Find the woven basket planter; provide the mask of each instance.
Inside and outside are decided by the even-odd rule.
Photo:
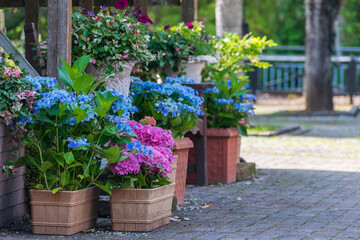
[[[182,139],[175,139],[174,155],[177,156],[177,165],[175,181],[175,189],[174,193],[177,198],[177,202],[179,206],[180,205],[183,204],[184,200],[185,188],[186,184],[187,172],[188,159],[189,153],[189,149],[193,148],[193,142],[188,138],[184,138]]]
[[[238,130],[235,128],[230,128],[228,129],[207,129],[207,149],[208,183],[211,184],[223,183],[226,184],[236,182],[236,177],[237,165],[239,157],[239,145],[240,137]]]
[[[147,232],[167,224],[170,223],[171,210],[174,188],[174,184],[169,185],[153,189],[113,189],[110,201],[111,213],[112,229],[115,231],[124,231]]]
[[[5,174],[1,173],[1,168],[0,171],[0,226],[7,224],[25,215],[27,209],[27,205],[25,202],[25,195],[24,172],[24,167],[22,167],[16,172],[15,176],[8,178]],[[24,155],[24,150],[25,149],[21,148],[17,157],[11,154],[12,147],[8,145],[9,139],[9,126],[7,126],[3,123],[0,123],[0,165],[10,159],[15,160],[19,157]]]
[[[132,67],[137,63],[133,61],[131,61],[126,63],[127,67],[123,67],[123,71],[121,72],[117,75],[112,78],[106,78],[105,81],[106,85],[106,89],[116,90],[125,95],[128,96],[131,82],[131,80],[130,76],[132,71]],[[90,64],[86,67],[85,72],[91,75],[95,78],[100,80],[106,76],[103,72],[103,69],[99,69],[94,66],[93,64]],[[119,65],[114,65],[115,69],[119,69]]]
[[[43,190],[30,190],[33,234],[71,235],[91,228],[95,226],[97,218],[97,208],[99,195],[97,186],[76,191],[62,191],[52,194],[51,191]]]

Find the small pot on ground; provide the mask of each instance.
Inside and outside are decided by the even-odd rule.
[[[123,67],[123,71],[118,74],[112,78],[106,78],[105,81],[106,85],[106,89],[116,90],[125,95],[128,96],[131,82],[131,77],[130,77],[132,70],[132,69],[136,63],[135,61],[130,61],[125,63],[126,67],[124,65]],[[95,78],[99,80],[103,79],[106,75],[104,74],[103,69],[98,69],[94,64],[90,64],[86,67],[85,72],[91,75]],[[121,65],[117,64],[113,67],[118,70],[120,66]]]
[[[168,185],[153,189],[113,189],[110,200],[111,213],[112,229],[115,231],[124,231],[147,232],[167,224],[170,223],[171,211],[174,188],[175,183]]]
[[[239,157],[239,148],[240,134],[236,128],[229,128],[227,129],[207,129],[207,155],[208,177],[208,184],[215,184],[220,183],[227,184],[236,182],[236,177],[237,165]]]
[[[188,138],[184,138],[182,139],[175,139],[174,154],[177,158],[177,165],[175,181],[176,185],[175,186],[175,191],[174,193],[177,198],[177,202],[179,206],[184,203],[185,185],[186,187],[187,170],[189,153],[189,149],[193,148],[193,142]]]
[[[39,234],[70,235],[95,227],[97,216],[97,208],[99,195],[97,186],[76,191],[60,191],[54,194],[50,191],[46,190],[30,190],[31,204],[33,234]]]

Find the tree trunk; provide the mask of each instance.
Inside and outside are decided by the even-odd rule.
[[[242,36],[243,10],[243,0],[216,0],[216,35],[221,38],[224,36],[223,32],[234,32],[236,33],[240,36]]]
[[[305,74],[305,81],[304,92],[306,99],[306,107],[307,111],[333,111],[331,69],[331,49],[333,28],[334,22],[341,6],[341,0],[305,0],[306,18],[306,51]]]

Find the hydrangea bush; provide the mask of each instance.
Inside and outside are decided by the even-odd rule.
[[[100,68],[104,68],[104,73],[111,76],[123,70],[123,67],[127,67],[126,62],[132,61],[144,63],[150,61],[153,57],[148,48],[149,38],[146,28],[152,21],[137,8],[132,10],[128,8],[128,4],[126,0],[117,1],[115,7],[119,10],[111,11],[102,5],[98,15],[91,12],[84,13],[81,8],[73,13],[72,17],[73,25],[72,31],[73,61],[82,56],[87,55],[91,55],[91,62],[96,66]],[[114,64],[120,64],[119,68],[115,70]]]
[[[238,78],[235,73],[224,70],[213,75],[214,88],[204,90],[205,105],[205,109],[207,116],[207,126],[210,128],[228,128],[237,127],[242,136],[247,134],[247,129],[246,120],[250,114],[254,114],[253,100],[256,99],[255,95],[249,94],[247,89],[248,79],[244,78]]]
[[[110,163],[108,166],[113,175],[111,177],[117,186],[121,188],[154,188],[165,185],[170,184],[170,182],[167,176],[171,171],[171,163],[175,161],[175,158],[172,154],[171,148],[174,146],[174,140],[171,135],[171,131],[160,128],[152,125],[156,124],[155,119],[148,117],[141,121],[142,123],[134,121],[128,121],[126,124],[130,126],[133,131],[137,136],[137,140],[124,146],[119,146],[124,149],[124,151],[122,156],[127,158],[116,163]],[[133,145],[146,146],[147,152],[141,151],[134,152],[130,150],[134,148],[138,148]]]
[[[172,84],[160,84],[148,81],[144,82],[134,77],[131,88],[131,95],[133,98],[133,103],[139,110],[133,115],[134,119],[138,121],[146,116],[153,116],[158,124],[158,126],[171,131],[174,138],[183,138],[183,133],[191,129],[197,125],[198,119],[203,113],[201,110],[201,106],[203,99],[197,96],[195,90],[191,88],[178,83]]]
[[[83,72],[89,61],[91,56],[84,56],[76,61],[72,68],[63,60],[64,67],[59,67],[59,74],[61,82],[69,88],[66,90],[58,88],[54,79],[44,78],[27,78],[28,82],[32,84],[39,92],[35,102],[34,114],[29,116],[26,120],[26,126],[28,133],[25,143],[38,149],[39,159],[29,155],[20,159],[16,164],[17,166],[26,165],[32,165],[38,168],[42,177],[42,181],[36,185],[36,189],[52,190],[53,194],[62,190],[74,191],[95,185],[109,192],[109,186],[97,179],[107,168],[101,168],[101,159],[106,157],[111,164],[125,159],[121,157],[123,150],[117,146],[109,146],[109,142],[120,144],[127,144],[132,142],[135,135],[132,130],[125,123],[128,119],[132,110],[130,99],[118,92],[109,90],[104,91],[101,87],[101,82],[97,82],[89,75]]]

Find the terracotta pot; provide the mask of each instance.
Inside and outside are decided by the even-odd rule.
[[[174,189],[174,184],[169,185],[153,189],[113,189],[110,200],[111,213],[112,229],[115,231],[124,231],[147,232],[169,223],[170,221],[172,201]]]
[[[129,67],[123,67],[123,71],[121,72],[117,75],[112,78],[107,78],[105,79],[106,85],[106,89],[109,89],[118,91],[123,94],[127,96],[129,95],[129,92],[131,81],[130,75],[132,71],[132,67],[137,63],[135,61],[131,61],[126,63]],[[85,72],[100,80],[101,79],[105,77],[105,74],[103,73],[103,69],[99,69],[95,67],[96,66],[90,63],[85,70]],[[115,69],[119,69],[119,64],[115,64],[117,65],[114,65]]]
[[[99,195],[99,191],[97,187],[88,188],[76,191],[60,191],[54,194],[47,190],[30,190],[32,217],[32,225],[34,234],[70,235],[92,228],[96,225],[97,215],[97,208]]]
[[[207,149],[208,183],[211,184],[223,183],[226,184],[236,182],[236,174],[237,164],[239,157],[239,150],[238,146],[239,138],[240,134],[236,128],[231,128],[227,129],[207,129]]]
[[[0,226],[7,224],[25,215],[27,209],[27,205],[25,202],[25,195],[24,172],[24,167],[20,168],[13,177],[8,177],[1,172],[1,166],[0,169]],[[18,156],[14,156],[11,151],[12,151],[12,147],[8,145],[9,139],[9,126],[7,126],[3,123],[0,123],[0,165],[10,159],[15,160],[19,157],[24,156],[24,150],[23,146],[18,153]]]
[[[179,206],[180,205],[183,204],[184,200],[185,189],[186,183],[187,171],[188,159],[189,149],[194,147],[192,146],[194,146],[192,141],[188,138],[185,138],[181,139],[175,139],[174,154],[174,155],[178,157],[177,160],[177,165],[175,181],[175,191],[174,193],[177,198],[177,202]]]

